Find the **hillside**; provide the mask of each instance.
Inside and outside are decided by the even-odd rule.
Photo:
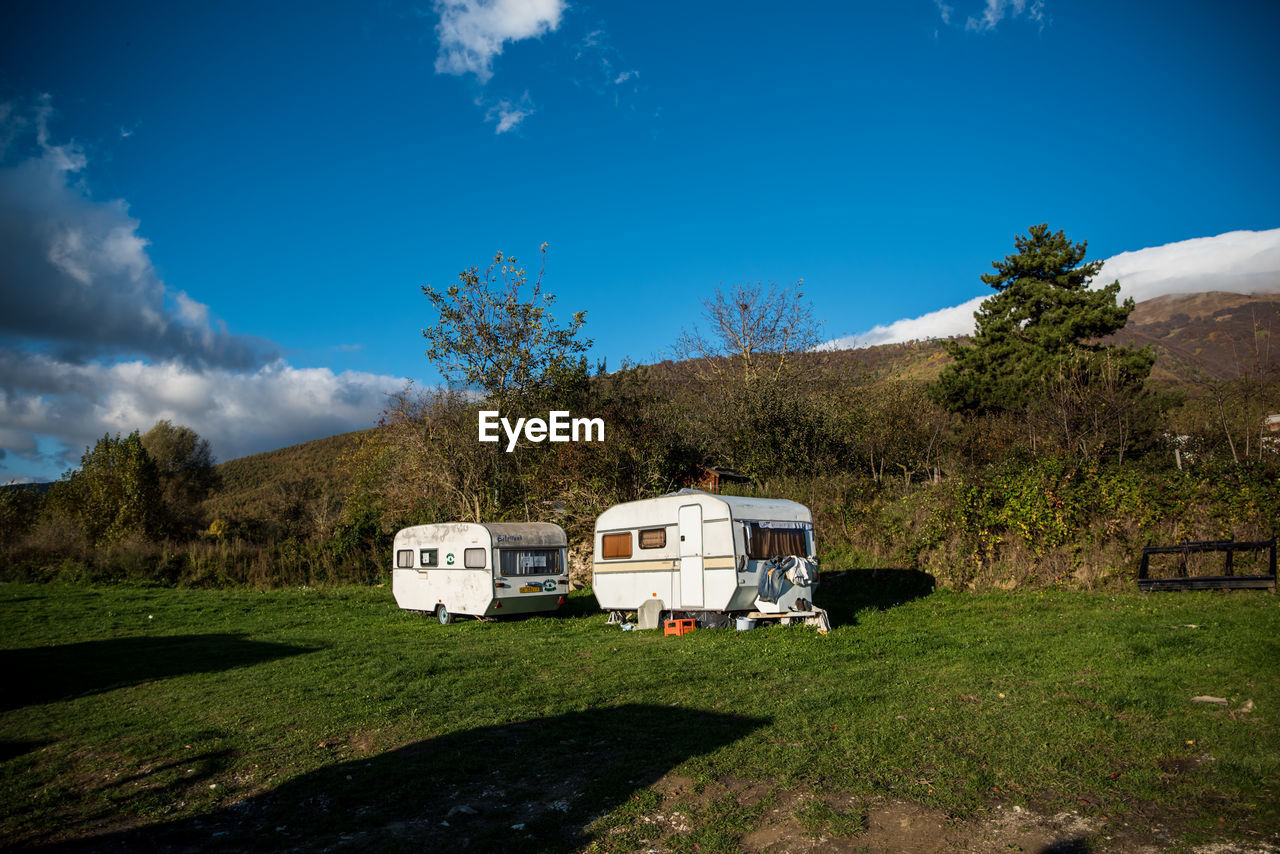
[[[948,361],[941,340],[924,340],[888,344],[856,349],[825,350],[800,354],[811,375],[811,382],[820,384],[831,377],[838,376],[846,380],[911,380],[932,381]],[[685,363],[665,360],[645,367],[651,380],[671,382],[684,382],[690,371]]]
[[[1274,372],[1280,359],[1280,349],[1273,349],[1271,343],[1280,331],[1280,294],[1242,294],[1218,292],[1161,296],[1138,304],[1131,315],[1127,326],[1112,338],[1120,343],[1154,347],[1158,355],[1152,378],[1158,381],[1182,384],[1212,379],[1232,379],[1250,373]]]
[[[283,448],[231,460],[216,466],[223,483],[217,493],[206,501],[205,508],[210,518],[267,518],[278,516],[279,508],[324,492],[341,494],[345,492],[346,478],[342,463],[343,456],[358,446],[362,438],[375,432],[371,429],[335,435]]]
[[[1155,348],[1158,357],[1152,377],[1162,383],[1191,390],[1204,379],[1230,379],[1261,367],[1274,372],[1280,359],[1280,349],[1272,350],[1269,343],[1280,331],[1280,294],[1247,295],[1212,292],[1160,297],[1137,304],[1125,329],[1110,338],[1115,342]],[[376,428],[329,437],[225,462],[218,467],[223,479],[222,490],[205,505],[211,517],[241,518],[303,498],[313,498],[318,491],[345,493],[345,477],[340,462],[341,455],[357,446],[361,438],[372,434]],[[948,361],[941,340],[928,340],[808,354],[811,386],[821,388],[854,382],[893,380],[932,381]],[[686,366],[668,360],[646,367],[650,381],[681,384],[687,376]]]
[[[1224,292],[1166,295],[1137,303],[1125,328],[1107,339],[1113,343],[1153,348],[1158,356],[1151,376],[1157,382],[1190,388],[1207,380],[1233,379],[1246,374],[1273,374],[1280,369],[1280,346],[1273,348],[1270,343],[1280,335],[1280,293],[1244,294]],[[839,350],[818,354],[828,369],[837,372],[853,371],[879,379],[932,381],[949,361],[940,339],[882,345],[854,350]]]

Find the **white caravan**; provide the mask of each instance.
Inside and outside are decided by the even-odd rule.
[[[560,526],[547,523],[457,523],[418,525],[400,530],[394,538],[392,581],[395,600],[402,609],[433,612],[442,624],[452,622],[455,613],[485,617],[553,610],[563,603],[569,587],[566,534]]]
[[[812,607],[813,590],[817,582],[816,545],[810,509],[793,501],[718,495],[687,489],[655,498],[614,505],[597,518],[594,535],[593,590],[601,608],[611,611],[637,611],[646,601],[655,600],[660,611],[698,615],[705,622],[715,622],[709,615],[750,612],[756,616],[814,617],[820,610]],[[762,573],[771,580],[762,591]]]

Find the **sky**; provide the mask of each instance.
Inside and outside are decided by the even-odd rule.
[[[1013,252],[1013,237],[1041,221],[1081,241],[1144,294],[1186,289],[1230,271],[1225,287],[1280,288],[1280,111],[1274,110],[1280,4],[1029,0],[899,0],[889,3],[601,3],[548,0],[96,4],[17,0],[0,12],[0,482],[56,479],[102,434],[147,429],[161,417],[196,428],[222,460],[375,424],[390,391],[439,382],[420,331],[435,320],[421,286],[445,287],[501,250],[536,265],[539,245],[549,243],[544,282],[564,316],[585,309],[592,357],[610,366],[663,359],[718,286],[801,281],[828,338],[852,345],[948,333],[967,322],[991,262]]]

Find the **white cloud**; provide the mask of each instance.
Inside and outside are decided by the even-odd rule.
[[[499,118],[495,130],[495,134],[501,134],[514,128],[528,116],[530,112],[519,109],[501,109],[499,112]]]
[[[1211,237],[1197,238],[1119,254],[1107,259],[1096,282],[1103,285],[1117,280],[1121,282],[1121,296],[1141,301],[1165,294],[1222,291],[1238,293],[1280,292],[1280,228],[1264,231],[1234,231]]]
[[[878,325],[865,332],[839,338],[821,345],[818,349],[855,349],[885,344],[925,339],[950,337],[967,334],[973,331],[974,323],[973,314],[986,297],[976,297],[960,305],[942,309],[913,318],[901,319],[885,325]]]
[[[1093,285],[1102,286],[1118,280],[1121,284],[1120,299],[1131,298],[1141,301],[1168,294],[1220,291],[1239,293],[1280,293],[1280,228],[1263,231],[1235,231],[1212,237],[1198,238],[1118,254],[1107,259]],[[869,331],[839,338],[825,343],[818,349],[852,349],[883,344],[971,334],[974,329],[973,314],[986,296],[979,296],[956,306],[874,327]]]
[[[485,118],[486,122],[496,122],[495,134],[502,134],[515,128],[522,122],[536,111],[529,96],[526,91],[517,104],[507,100],[502,100],[487,109]]]
[[[629,70],[621,73],[613,80],[614,84],[617,85],[639,76],[639,72],[634,70]]]
[[[439,73],[461,75],[472,73],[484,84],[492,77],[494,58],[502,53],[506,43],[539,37],[558,28],[567,4],[562,0],[436,0],[435,7],[440,19],[436,29],[440,45],[434,69]]]
[[[1027,0],[986,0],[983,9],[977,16],[970,15],[965,19],[964,29],[969,32],[984,33],[994,31],[1003,19],[1017,17],[1025,13],[1029,19],[1037,23],[1043,28],[1048,19],[1046,14],[1044,0],[1034,0],[1028,5]],[[953,18],[954,8],[941,0],[934,0],[944,24],[950,24]]]
[[[321,437],[372,426],[385,407],[387,394],[406,387],[406,378],[351,371],[336,373],[327,368],[299,369],[278,360],[251,372],[191,367],[176,361],[154,364],[139,361],[77,364],[42,355],[0,350],[0,443],[4,450],[33,461],[39,438],[53,438],[63,449],[56,459],[44,462],[61,470],[75,465],[84,449],[103,435],[149,429],[157,420],[166,419],[190,426],[209,441],[218,458],[224,460]]]

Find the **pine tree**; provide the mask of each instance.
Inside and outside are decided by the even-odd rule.
[[[934,391],[939,401],[955,412],[1021,412],[1044,396],[1046,386],[1069,367],[1078,372],[1080,366],[1104,359],[1113,368],[1119,364],[1126,381],[1135,391],[1142,386],[1155,359],[1149,351],[1098,344],[1098,340],[1124,326],[1135,302],[1130,298],[1117,305],[1118,281],[1097,289],[1088,287],[1103,265],[1102,261],[1085,262],[1087,242],[1071,243],[1061,230],[1051,234],[1047,224],[1041,224],[1014,238],[1017,252],[991,264],[996,271],[981,278],[998,292],[983,302],[975,314],[976,328],[971,344],[949,343],[946,348],[953,361],[942,374]]]

